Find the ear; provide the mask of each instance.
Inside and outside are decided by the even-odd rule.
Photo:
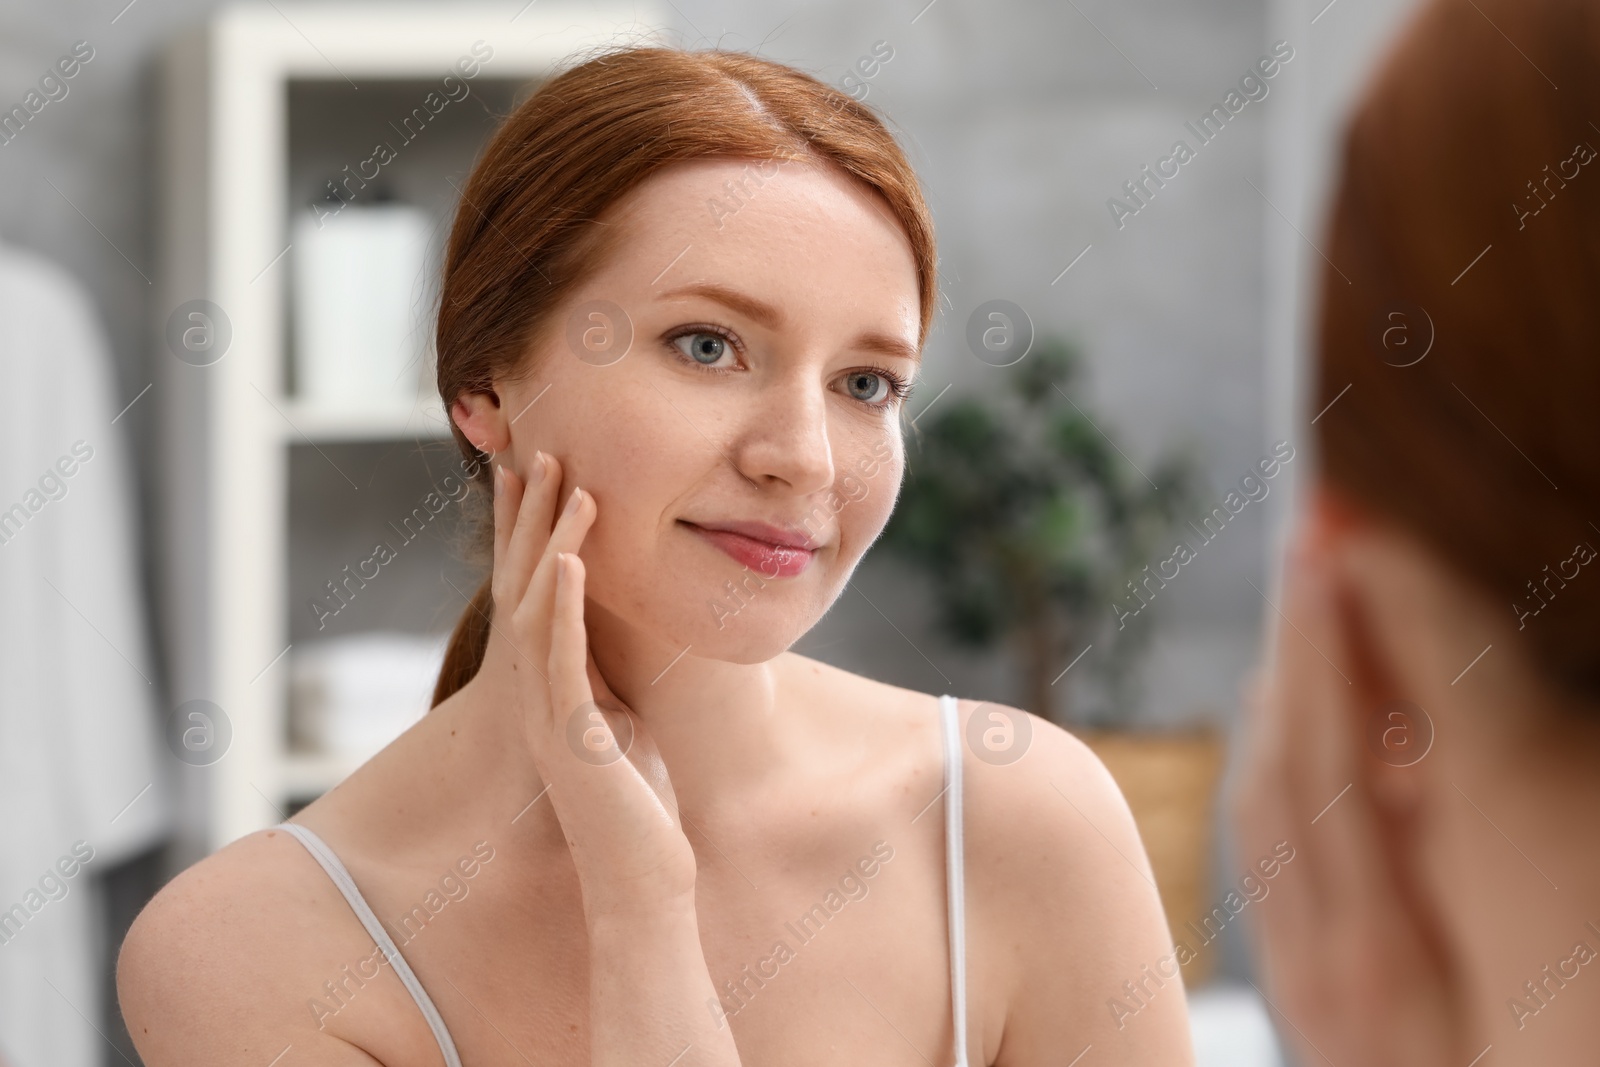
[[[1339,665],[1351,679],[1348,728],[1355,734],[1363,756],[1360,766],[1378,815],[1388,830],[1402,835],[1421,805],[1433,767],[1423,765],[1432,749],[1434,720],[1408,682],[1409,673],[1397,659],[1398,652],[1384,638],[1379,613],[1385,609],[1377,592],[1383,578],[1363,564],[1359,542],[1384,533],[1360,504],[1324,484],[1313,489],[1304,535],[1296,550],[1326,574],[1346,662]]]
[[[492,391],[464,393],[457,397],[451,407],[451,417],[468,441],[484,453],[494,455],[507,450],[511,442],[510,429],[498,394]]]

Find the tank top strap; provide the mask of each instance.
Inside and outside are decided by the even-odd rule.
[[[447,1067],[461,1067],[461,1061],[451,1036],[435,1005],[387,931],[375,915],[337,855],[321,838],[306,826],[285,821],[276,825],[276,829],[284,830],[301,842],[332,880],[375,943],[380,948],[425,1018],[436,1039]]]
[[[963,818],[963,750],[961,741],[957,698],[947,694],[940,697],[945,763],[945,784],[947,898],[949,906],[949,937],[953,1020],[954,1018],[955,1067],[968,1067],[967,1048],[966,973]]]

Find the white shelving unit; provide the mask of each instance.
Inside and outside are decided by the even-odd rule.
[[[561,8],[530,4],[276,3],[229,6],[172,45],[163,59],[159,241],[162,258],[152,311],[156,403],[161,407],[158,475],[161,539],[160,612],[172,704],[203,698],[221,708],[232,736],[214,762],[177,766],[183,815],[179,860],[184,863],[281,818],[291,805],[324,792],[354,768],[339,758],[291,753],[287,725],[291,595],[288,588],[290,451],[298,445],[337,446],[449,439],[438,397],[422,395],[409,407],[359,413],[308,406],[288,392],[287,315],[291,189],[292,97],[295,84],[324,85],[369,103],[387,84],[437,82],[479,41],[494,51],[470,85],[517,98],[576,52],[614,39],[643,40],[665,20],[660,9],[635,3]],[[181,359],[168,348],[167,325],[175,310],[196,299],[219,307],[231,329],[231,343],[215,362]],[[350,161],[366,158],[371,144],[349,144]],[[459,183],[473,160],[450,160]]]

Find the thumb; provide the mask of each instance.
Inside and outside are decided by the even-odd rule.
[[[586,674],[596,703],[609,707],[621,707],[625,705],[609,686],[601,672],[594,658],[592,645],[589,646],[587,655]]]
[[[556,581],[548,663],[552,707],[551,728],[559,733],[569,728],[569,718],[594,705],[594,694],[585,664],[592,664],[592,656],[586,653],[587,640],[583,617],[584,575],[583,565],[576,553],[557,553],[555,561]]]

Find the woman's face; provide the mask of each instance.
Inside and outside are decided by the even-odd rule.
[[[643,184],[606,216],[624,230],[619,252],[562,307],[532,353],[528,378],[500,383],[500,408],[471,397],[456,413],[470,440],[490,443],[525,476],[536,448],[554,454],[564,466],[562,500],[578,485],[594,496],[599,513],[582,549],[589,601],[639,630],[705,657],[757,663],[784,651],[824,614],[890,515],[903,471],[900,394],[918,371],[919,285],[909,241],[883,201],[845,176],[801,163],[703,161],[674,165]],[[774,537],[806,547],[777,549]]]

